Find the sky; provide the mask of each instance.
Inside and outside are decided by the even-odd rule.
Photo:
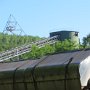
[[[83,37],[87,36],[90,32],[90,0],[0,0],[0,32],[3,32],[4,29],[9,16],[11,13],[15,18],[16,20],[22,28],[27,35],[37,36],[44,37],[49,37],[49,34],[50,32],[66,30],[69,31],[78,31],[79,33],[79,38],[82,40]]]

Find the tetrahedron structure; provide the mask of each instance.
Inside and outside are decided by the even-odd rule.
[[[25,35],[25,33],[21,27],[16,20],[13,15],[10,14],[10,15],[7,22],[6,21],[6,25],[3,31],[3,33],[13,34],[20,35]]]

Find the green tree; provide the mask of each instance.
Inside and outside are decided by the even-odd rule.
[[[90,34],[89,34],[85,37],[83,37],[83,47],[86,48],[90,48]]]
[[[78,49],[76,47],[78,46],[74,44],[76,43],[74,42],[73,42],[70,40],[67,39],[63,41],[58,41],[58,42],[52,45],[47,44],[44,46],[40,48],[35,45],[32,46],[32,48],[29,53],[24,53],[26,54],[20,55],[19,59],[20,58],[21,59],[33,59],[40,58],[45,55],[53,54],[54,53],[68,51]],[[32,36],[27,35],[29,36],[24,35],[26,36],[11,35],[0,33],[0,53],[1,51],[5,51],[5,50],[21,46],[22,45],[26,45],[36,41],[44,39],[45,38],[41,38],[37,36],[36,37]],[[89,44],[90,46],[90,37],[89,39],[90,36],[88,35],[85,41],[87,42],[85,42],[86,44],[84,45],[88,45]]]
[[[75,43],[76,42],[73,42],[70,40],[67,39],[63,41],[60,41],[55,44],[56,52],[61,52],[73,50],[77,49]]]

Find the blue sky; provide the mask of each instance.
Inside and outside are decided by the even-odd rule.
[[[23,29],[24,30],[26,34],[36,36],[44,37],[48,37],[50,32],[54,31],[67,30],[74,31],[78,31],[80,39],[90,33],[90,0],[0,0],[0,32],[3,32],[3,30],[10,14],[11,14],[15,17],[17,21]]]

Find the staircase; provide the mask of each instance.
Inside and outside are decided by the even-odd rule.
[[[10,50],[5,51],[0,53],[0,62],[2,62],[15,57],[26,53],[31,51],[32,45],[35,45],[40,48],[45,46],[47,44],[53,44],[57,42],[58,38],[58,36],[52,36],[54,37],[50,37],[46,39],[40,41],[34,42],[30,43],[32,44],[24,45],[20,46],[12,49]]]

